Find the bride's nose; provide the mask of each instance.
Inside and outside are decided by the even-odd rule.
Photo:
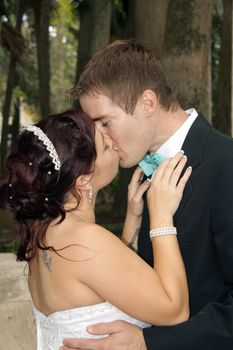
[[[113,141],[108,135],[104,134],[104,139],[106,144],[109,148],[113,148]]]

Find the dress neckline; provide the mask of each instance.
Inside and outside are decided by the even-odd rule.
[[[42,312],[36,308],[36,306],[32,303],[34,311],[42,318],[46,319],[55,317],[61,315],[66,315],[67,313],[67,316],[72,313],[79,313],[88,312],[103,311],[105,310],[113,307],[113,305],[106,301],[100,303],[84,306],[77,307],[73,308],[56,311],[53,312],[47,315],[46,315]]]

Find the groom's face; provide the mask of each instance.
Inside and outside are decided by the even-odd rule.
[[[113,141],[113,148],[117,151],[120,161],[120,166],[127,168],[135,165],[143,158],[144,154],[148,151],[149,147],[146,143],[145,136],[146,135],[144,121],[137,109],[137,105],[133,114],[127,114],[120,106],[115,103],[108,97],[102,94],[95,94],[91,95],[85,95],[80,98],[80,102],[83,109],[95,122],[97,127],[103,134],[107,134]]]

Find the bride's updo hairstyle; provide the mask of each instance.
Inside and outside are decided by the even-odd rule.
[[[78,176],[85,174],[92,173],[94,169],[94,162],[96,158],[95,137],[95,130],[93,121],[84,112],[76,110],[69,110],[63,113],[48,116],[41,120],[36,126],[39,127],[52,143],[57,153],[60,162],[60,166],[59,170],[56,169],[53,160],[43,141],[34,133],[26,129],[22,129],[17,138],[9,155],[6,160],[7,176],[0,185],[0,208],[5,209],[16,222],[17,226],[16,234],[19,240],[19,248],[17,254],[17,260],[30,261],[35,255],[37,248],[44,249],[49,249],[45,243],[45,235],[46,229],[51,221],[56,218],[59,218],[58,223],[60,223],[65,219],[66,213],[64,206],[67,194],[71,192],[77,200],[77,207],[81,200],[80,194],[75,191],[75,183]]]

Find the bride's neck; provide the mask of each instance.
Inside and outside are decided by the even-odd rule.
[[[95,216],[94,211],[90,212],[92,211],[86,211],[78,209],[71,211],[72,214],[77,216],[80,220],[81,221],[89,223],[95,223]]]
[[[94,208],[95,210],[96,193],[92,198],[91,202],[88,198],[83,197],[80,204],[79,204],[77,208],[75,208],[77,204],[77,202],[75,198],[71,199],[69,199],[71,200],[64,205],[65,209],[69,211],[84,221],[84,222],[95,223],[95,213]]]

